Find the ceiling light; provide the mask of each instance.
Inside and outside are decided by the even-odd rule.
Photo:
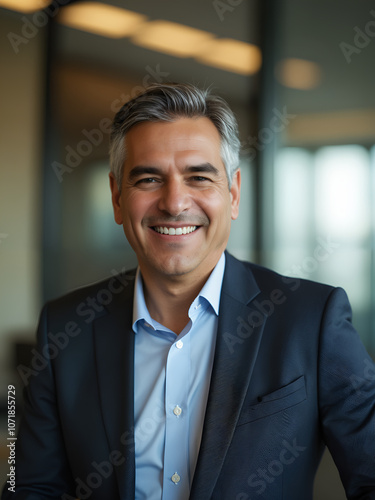
[[[140,46],[161,52],[171,54],[180,57],[190,57],[195,55],[200,49],[202,45],[213,38],[213,35],[207,32],[176,23],[161,20],[148,23],[143,27],[132,38],[132,42]]]
[[[52,0],[0,0],[0,7],[6,8],[10,10],[17,11],[25,13],[29,13],[41,10],[48,6]]]
[[[148,18],[140,14],[134,12],[97,2],[85,2],[74,4],[63,8],[57,20],[65,25],[81,30],[86,31],[103,36],[114,38],[119,38],[130,35]]]
[[[245,75],[250,75],[255,73],[260,69],[262,60],[260,49],[255,45],[232,39],[216,39],[203,46],[200,55],[196,58],[199,62],[225,70]]]
[[[302,90],[309,90],[318,86],[321,80],[322,72],[318,64],[306,60],[294,58],[291,58],[280,61],[278,64],[275,71],[276,76],[280,83],[287,87]]]

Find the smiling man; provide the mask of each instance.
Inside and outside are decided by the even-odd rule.
[[[148,87],[142,94],[125,104],[115,117],[111,138],[111,164],[110,183],[115,220],[123,229],[138,258],[138,268],[128,274],[83,288],[44,306],[38,332],[38,351],[48,358],[41,369],[30,373],[23,419],[17,443],[16,493],[4,487],[3,498],[41,499],[234,500],[265,499],[312,500],[313,480],[326,444],[330,448],[349,499],[375,500],[375,367],[352,326],[349,302],[343,289],[281,276],[265,268],[237,260],[225,251],[232,221],[238,216],[240,195],[239,142],[235,117],[223,99],[187,84],[162,84]],[[86,318],[81,307],[95,297],[102,297],[102,304]],[[59,339],[60,350],[47,357],[50,339]]]
[[[121,184],[119,185],[114,174],[110,175],[113,204],[116,222],[123,225],[127,239],[136,252],[143,280],[147,285],[145,289],[147,307],[152,317],[178,334],[188,322],[188,309],[223,254],[229,237],[231,219],[235,219],[238,214],[240,187],[240,172],[236,169],[229,188],[227,175],[221,155],[221,144],[219,131],[208,117],[178,117],[172,122],[142,122],[132,127],[126,135],[125,144],[126,155],[123,168]]]

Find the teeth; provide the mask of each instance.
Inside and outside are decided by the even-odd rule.
[[[175,235],[179,235],[188,234],[196,230],[197,226],[188,226],[184,227],[172,228],[157,226],[158,227],[154,227],[155,231],[161,234]]]

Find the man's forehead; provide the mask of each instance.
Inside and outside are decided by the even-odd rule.
[[[136,137],[138,139],[146,134],[148,138],[156,137],[160,136],[166,139],[170,136],[176,138],[180,135],[182,139],[186,140],[189,136],[198,140],[204,140],[204,136],[210,136],[213,141],[220,142],[220,135],[214,123],[208,117],[196,117],[192,118],[180,117],[170,121],[144,121],[136,124],[127,132],[126,137],[132,138]]]
[[[212,161],[214,157],[219,157],[221,149],[220,136],[212,122],[208,118],[190,119],[181,119],[171,122],[143,122],[133,127],[128,133],[125,138],[126,153],[128,157],[137,157],[144,158],[147,162],[147,158],[167,154],[177,154],[201,157],[208,156],[207,161]],[[203,158],[201,158],[198,162],[203,163]]]

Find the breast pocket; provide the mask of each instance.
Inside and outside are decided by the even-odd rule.
[[[237,426],[239,426],[270,415],[280,412],[298,404],[305,400],[306,400],[306,393],[305,378],[302,374],[302,376],[288,384],[268,394],[258,398],[259,402],[258,404],[248,407],[241,412]]]

